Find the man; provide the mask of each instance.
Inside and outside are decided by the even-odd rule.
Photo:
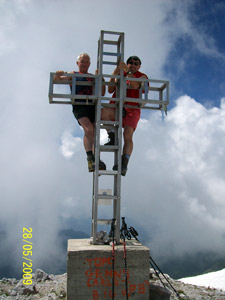
[[[121,175],[125,176],[126,175],[128,163],[133,150],[133,134],[137,126],[138,122],[140,118],[140,107],[139,103],[135,102],[126,102],[125,104],[134,106],[134,108],[124,108],[123,124],[124,130],[123,134],[124,138],[124,142],[122,158]],[[116,68],[113,73],[113,75],[119,75],[122,70],[125,77],[136,78],[149,78],[143,73],[139,72],[141,65],[141,61],[139,57],[135,56],[128,57],[127,64],[121,62]],[[139,90],[141,86],[142,82],[129,80],[126,84],[130,86],[130,90],[128,87],[126,97],[133,98],[139,98]],[[115,108],[104,107],[102,110],[101,120],[108,120],[112,121],[115,120]],[[109,138],[109,142],[104,145],[114,145],[115,141],[115,135],[113,131],[108,131]],[[113,93],[113,98],[117,97],[116,96],[116,86],[109,86],[108,91],[109,93]],[[111,78],[109,82],[116,82],[116,78]],[[119,169],[116,164],[113,168],[115,170]]]
[[[87,154],[88,168],[89,172],[94,172],[95,168],[94,146],[95,124],[94,126],[95,118],[95,105],[73,105],[73,113],[79,124],[83,128],[84,132],[83,142],[85,150]],[[88,70],[90,66],[90,58],[88,54],[83,53],[78,56],[77,60],[78,72],[73,71],[68,73],[89,74]],[[93,95],[93,86],[76,85],[76,94],[85,95]],[[57,71],[54,80],[70,80],[73,78],[70,76],[65,76],[66,72],[62,71]],[[93,78],[81,77],[77,77],[77,81],[93,81]],[[99,170],[106,170],[106,165],[100,159],[99,164]],[[103,90],[102,92],[104,96],[105,90],[105,86],[103,86]],[[86,102],[86,100],[79,99],[79,102]]]

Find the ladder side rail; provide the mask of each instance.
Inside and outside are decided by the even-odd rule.
[[[103,39],[104,35],[103,31],[101,31],[100,40],[99,38],[98,63],[98,98],[96,108],[96,112],[95,117],[96,115],[95,126],[95,170],[93,176],[93,205],[94,203],[93,210],[92,230],[93,234],[93,244],[96,244],[97,227],[98,223],[98,197],[99,175],[99,168],[100,146],[100,130],[101,108],[102,86],[102,64],[103,54],[102,56],[103,48]]]
[[[98,160],[99,154],[99,148],[98,144],[99,136],[97,126],[98,122],[99,106],[99,98],[95,107],[95,145],[94,147],[95,151],[94,156],[95,154],[95,170],[93,174],[93,183],[92,202],[93,200],[92,207],[92,230],[93,244],[96,244],[97,227],[98,217],[98,199],[97,194],[98,196],[98,192],[99,168],[99,158]],[[98,85],[97,92],[99,92],[99,80],[97,80]]]
[[[148,98],[148,90],[149,92],[148,87],[148,82],[144,82],[144,86],[145,100],[149,99]],[[140,98],[141,98],[141,97],[140,96]]]
[[[91,236],[93,239],[93,244],[97,243],[96,242],[97,224],[97,209],[96,205],[95,190],[95,174],[93,174],[92,182],[93,180],[92,189],[92,217],[91,232]],[[95,90],[95,94],[98,98],[98,88],[96,88]],[[99,60],[97,56],[97,69],[99,69]],[[94,147],[95,149],[96,141],[96,136],[95,134],[94,141]],[[97,109],[95,106],[95,117],[96,115]],[[99,46],[98,47],[98,54],[99,52]],[[98,44],[99,45],[100,41],[99,39]],[[96,130],[95,133],[96,135]],[[95,121],[96,123],[96,120]]]
[[[120,36],[118,41],[117,48],[117,53],[120,53],[120,56],[117,57],[117,65],[119,65],[119,64],[122,60],[121,44],[121,36]]]
[[[163,90],[160,90],[159,93],[159,102],[160,104],[163,103]]]
[[[76,78],[74,75],[72,78],[72,89],[71,93],[72,95],[76,95]]]
[[[120,75],[119,86],[119,99],[120,97],[119,106],[119,117],[118,138],[118,149],[117,153],[118,157],[117,156],[118,164],[118,173],[116,177],[116,185],[114,185],[114,189],[116,189],[116,192],[118,196],[117,201],[114,205],[114,212],[116,221],[115,232],[115,239],[118,244],[120,243],[120,221],[121,199],[121,164],[122,142],[122,130],[123,110],[124,98],[125,96],[124,75],[122,71]],[[119,50],[121,54],[120,58],[120,61],[118,60],[117,62],[124,61],[124,33],[121,33],[119,37],[119,41],[118,52]]]
[[[117,155],[115,157],[115,161],[118,165],[118,169],[117,174],[114,179],[114,195],[115,195],[119,196],[114,204],[113,211],[113,218],[116,219],[115,228],[115,237],[116,243],[120,244],[120,216],[121,196],[121,169],[122,161],[121,157],[122,151],[122,121],[123,115],[122,117],[123,111],[123,101],[124,103],[123,96],[123,72],[121,72],[121,78],[119,82],[119,98],[120,98],[117,109],[117,113],[119,125],[117,129],[117,133],[118,147]]]
[[[49,98],[49,103],[53,103],[52,100],[53,96],[52,98],[53,90],[53,73],[50,73],[50,77],[49,88],[49,96],[48,94]]]
[[[95,173],[95,177],[98,177],[99,165],[99,159],[100,153],[99,149],[100,141],[100,127],[101,111],[101,107],[102,81],[102,77],[99,73],[98,84],[98,99],[96,105],[95,124]],[[95,192],[97,191],[96,189]]]
[[[169,94],[170,84],[168,80],[166,83],[167,90],[166,88],[166,99],[168,105],[169,103]]]
[[[99,67],[100,61],[99,63],[100,51],[100,39],[99,37],[98,44],[97,57],[97,68],[99,71]]]
[[[76,77],[73,76],[72,79],[72,83],[71,92],[72,96],[76,95]],[[75,103],[75,99],[71,98],[73,106]]]

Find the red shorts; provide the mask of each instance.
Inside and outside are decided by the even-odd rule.
[[[137,126],[138,122],[139,121],[141,112],[140,109],[132,108],[125,108],[126,112],[125,116],[123,118],[123,127],[127,126],[131,127],[135,130]]]

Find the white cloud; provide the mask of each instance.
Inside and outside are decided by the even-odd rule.
[[[123,186],[123,201],[127,208],[125,213],[134,219],[138,218],[140,223],[149,231],[150,247],[160,253],[168,253],[170,249],[172,254],[184,253],[188,251],[204,250],[206,249],[222,251],[224,244],[225,223],[224,218],[225,207],[223,199],[225,195],[224,184],[225,176],[223,171],[225,160],[225,141],[224,137],[225,131],[224,107],[208,109],[187,96],[182,96],[176,102],[176,106],[171,110],[163,123],[160,119],[158,113],[152,113],[150,119],[142,121],[135,135],[135,150],[130,162],[129,172]],[[136,177],[142,178],[135,183]]]
[[[164,76],[163,70],[166,60],[175,40],[180,33],[174,30],[176,26],[169,26],[165,21],[168,15],[176,6],[176,1],[144,1],[140,2],[120,1],[109,2],[100,0],[96,2],[90,0],[82,4],[75,1],[2,1],[0,39],[1,54],[0,58],[1,70],[0,78],[1,90],[0,115],[1,165],[1,178],[0,185],[2,202],[0,217],[7,231],[8,241],[18,241],[21,237],[21,227],[26,226],[33,227],[36,251],[36,265],[54,251],[58,254],[56,247],[51,246],[57,241],[57,234],[63,223],[72,215],[82,221],[82,217],[91,217],[92,177],[87,170],[86,156],[82,144],[82,132],[72,114],[70,105],[49,105],[47,96],[48,92],[49,72],[59,69],[71,70],[75,69],[75,59],[80,52],[88,52],[92,58],[90,72],[94,73],[96,64],[97,42],[101,29],[125,32],[125,57],[135,53],[143,59],[142,70],[152,78]],[[155,249],[174,249],[174,244],[178,243],[177,251],[187,251],[187,241],[193,244],[193,249],[212,247],[213,242],[218,249],[224,246],[222,236],[224,232],[224,207],[222,199],[224,198],[224,163],[225,99],[221,103],[221,107],[207,109],[188,96],[183,96],[178,99],[173,109],[169,111],[168,117],[162,122],[159,113],[151,113],[150,118],[141,121],[135,135],[134,152],[131,159],[127,176],[122,179],[122,212],[146,229]],[[138,11],[140,24],[134,21],[133,17]],[[20,263],[21,253],[19,248],[16,257]],[[105,132],[100,139],[102,143],[107,139]],[[109,168],[111,161],[105,160]],[[83,11],[87,21],[83,20]],[[169,35],[174,31],[174,36]]]
[[[67,132],[65,132],[61,138],[61,142],[62,142],[60,149],[62,153],[65,157],[65,158],[69,159],[71,158],[82,149],[82,139],[79,137],[73,137],[71,133]]]

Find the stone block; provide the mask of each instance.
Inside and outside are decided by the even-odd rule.
[[[68,241],[67,275],[67,300],[99,300],[112,299],[112,246],[108,245],[92,245],[88,239],[74,239]],[[149,300],[149,249],[134,240],[126,241],[127,270],[128,288],[128,293],[129,299],[140,300]],[[117,300],[126,299],[125,277],[124,262],[124,252],[123,245],[115,245],[115,258],[114,281],[114,299]]]

